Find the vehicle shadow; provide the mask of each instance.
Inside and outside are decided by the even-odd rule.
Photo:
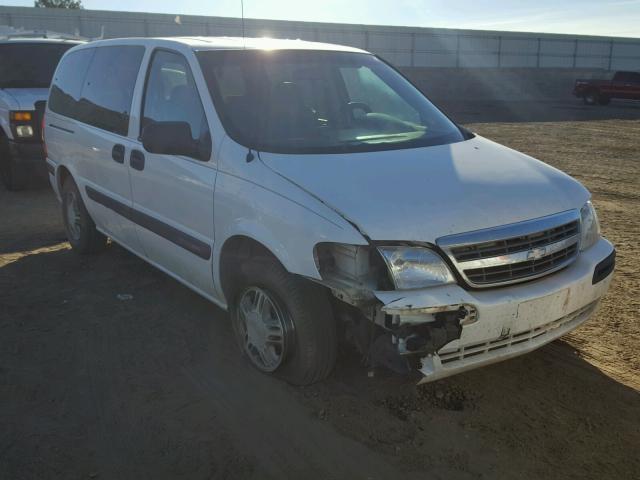
[[[2,218],[0,222],[0,254],[16,253],[56,244],[66,239],[61,219],[60,207],[51,188],[49,187],[14,192],[8,191],[0,183],[0,205],[2,205]]]
[[[530,355],[417,388],[414,379],[378,372],[371,378],[357,356],[343,352],[333,376],[313,387],[295,388],[250,369],[233,344],[227,314],[115,244],[100,255],[80,256],[67,249],[27,255],[0,268],[0,390],[0,444],[3,454],[0,464],[7,478],[52,477],[51,472],[65,472],[58,477],[98,476],[105,478],[175,477],[266,478],[397,478],[398,472],[407,478],[424,478],[425,472],[439,478],[474,478],[481,474],[494,478],[635,478],[640,466],[632,448],[640,443],[640,394],[605,375],[561,344],[553,344]]]
[[[579,353],[561,339],[527,355],[432,383],[416,386],[414,377],[404,378],[377,371],[374,379],[368,378],[352,358],[342,362],[328,381],[303,394],[305,402],[317,409],[342,433],[369,443],[378,450],[393,453],[398,462],[414,470],[427,469],[435,464],[448,465],[478,477],[499,478],[637,478],[640,471],[640,460],[632,453],[633,445],[640,444],[640,395],[638,391],[615,380],[580,357]]]
[[[0,470],[6,478],[54,478],[60,478],[214,478],[357,478],[393,478],[395,470],[385,457],[314,418],[285,383],[257,372],[244,360],[234,342],[226,313],[115,244],[102,254],[82,257],[67,249],[29,254],[0,267],[0,400]]]

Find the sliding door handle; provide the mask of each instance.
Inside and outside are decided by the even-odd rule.
[[[112,150],[112,159],[116,162],[122,164],[124,163],[125,157],[125,149],[124,145],[120,144],[115,144]]]
[[[145,156],[141,151],[137,150],[132,150],[130,157],[130,166],[134,169],[140,171],[144,170],[145,164]]]

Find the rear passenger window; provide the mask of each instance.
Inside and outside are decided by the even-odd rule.
[[[72,118],[79,118],[79,102],[87,70],[90,62],[94,54],[95,49],[83,49],[71,53],[64,57],[57,69],[52,84],[49,100],[49,106],[50,110],[59,114]]]
[[[185,58],[179,54],[163,50],[159,50],[154,53],[150,67],[146,86],[142,116],[141,131],[152,122],[185,122],[189,124],[192,137],[197,144],[201,153],[198,159],[206,160],[210,157],[211,147],[211,139],[208,125],[203,107],[190,69]]]
[[[139,46],[110,46],[96,48],[95,54],[89,68],[82,93],[80,120],[95,127],[124,136],[127,136],[133,94],[145,47]]]

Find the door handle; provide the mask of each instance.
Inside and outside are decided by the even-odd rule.
[[[144,170],[145,162],[145,156],[141,151],[137,150],[132,150],[130,157],[130,166],[135,169],[140,171]]]
[[[124,163],[125,155],[125,149],[124,145],[120,144],[115,144],[112,150],[112,159],[116,162],[122,164]]]

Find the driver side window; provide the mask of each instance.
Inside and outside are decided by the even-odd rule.
[[[413,108],[379,77],[367,67],[362,66],[358,68],[350,67],[343,67],[340,70],[350,101],[351,102],[363,103],[369,106],[373,112],[385,112],[391,114],[400,120],[415,123],[420,123],[420,118],[418,112]]]
[[[141,132],[148,125],[154,122],[186,122],[190,127],[191,135],[201,154],[198,159],[208,159],[211,151],[211,138],[204,110],[190,69],[185,58],[181,55],[170,51],[158,50],[153,55],[149,70],[145,93],[142,113]]]

